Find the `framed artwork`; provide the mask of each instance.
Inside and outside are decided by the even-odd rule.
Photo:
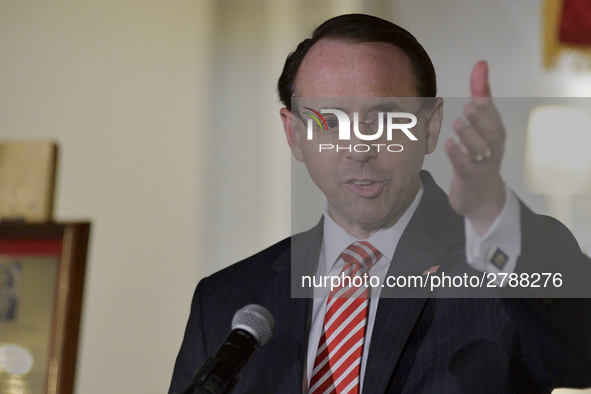
[[[36,224],[14,223],[0,223],[0,392],[8,394],[27,393],[69,394],[73,392],[83,291],[90,223],[86,222],[70,223],[44,223]]]

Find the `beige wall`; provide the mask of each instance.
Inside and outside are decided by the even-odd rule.
[[[163,393],[168,383],[194,285],[204,271],[200,263],[201,207],[204,201],[203,182],[206,166],[203,158],[208,148],[199,141],[208,114],[198,109],[207,107],[208,75],[211,65],[211,15],[206,1],[0,1],[0,139],[51,138],[60,143],[60,157],[56,207],[56,219],[91,219],[92,228],[78,369],[77,393]]]
[[[556,95],[590,95],[591,77],[565,68],[552,73],[540,69],[539,17],[540,1],[512,0],[492,2],[420,0],[322,2],[303,1],[125,0],[77,1],[0,0],[0,139],[51,138],[59,142],[61,150],[56,207],[57,220],[90,219],[93,224],[86,288],[77,385],[77,393],[165,393],[188,314],[192,292],[199,279],[290,234],[290,161],[277,112],[274,85],[285,56],[313,25],[330,15],[345,11],[363,10],[389,17],[415,33],[433,58],[440,77],[440,93],[449,96],[467,96],[469,70],[480,57],[490,59],[494,94],[503,96]],[[433,166],[449,166],[442,156]],[[532,200],[543,210],[543,200]]]

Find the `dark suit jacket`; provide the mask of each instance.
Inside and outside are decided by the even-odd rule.
[[[449,298],[424,297],[420,298],[382,298],[379,302],[364,381],[363,393],[545,393],[556,387],[572,386],[577,387],[591,386],[591,304],[588,299],[561,299]],[[290,289],[302,279],[298,275],[313,270],[317,262],[322,236],[322,224],[294,239],[300,246],[292,252],[292,239],[286,239],[255,255],[202,280],[196,288],[185,336],[176,362],[170,393],[182,391],[205,359],[214,354],[230,330],[232,316],[242,306],[253,303],[262,305],[275,316],[276,333],[269,343],[258,350],[239,375],[235,393],[302,393],[311,305],[309,298],[291,298]],[[428,173],[422,172],[425,194],[399,242],[388,275],[416,274],[434,265],[441,265],[440,271],[466,271],[463,219],[451,210],[446,195],[434,182]],[[518,262],[518,272],[548,272],[549,263],[564,262],[565,275],[581,281],[588,280],[590,262],[580,251],[571,234],[554,220],[535,215],[522,204],[522,253]],[[395,289],[383,288],[384,297]]]

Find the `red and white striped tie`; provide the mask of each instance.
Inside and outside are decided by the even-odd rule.
[[[359,379],[366,327],[369,302],[369,290],[366,286],[357,287],[353,286],[333,289],[330,293],[327,302],[323,333],[320,340],[310,383],[309,394],[359,393]],[[352,244],[339,256],[346,262],[341,274],[347,277],[363,276],[383,255],[367,241],[360,241]]]

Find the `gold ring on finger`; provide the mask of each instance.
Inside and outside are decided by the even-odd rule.
[[[485,154],[479,154],[472,157],[472,160],[476,162],[481,162],[485,159],[491,156],[492,152],[491,149],[487,149],[484,153]]]

